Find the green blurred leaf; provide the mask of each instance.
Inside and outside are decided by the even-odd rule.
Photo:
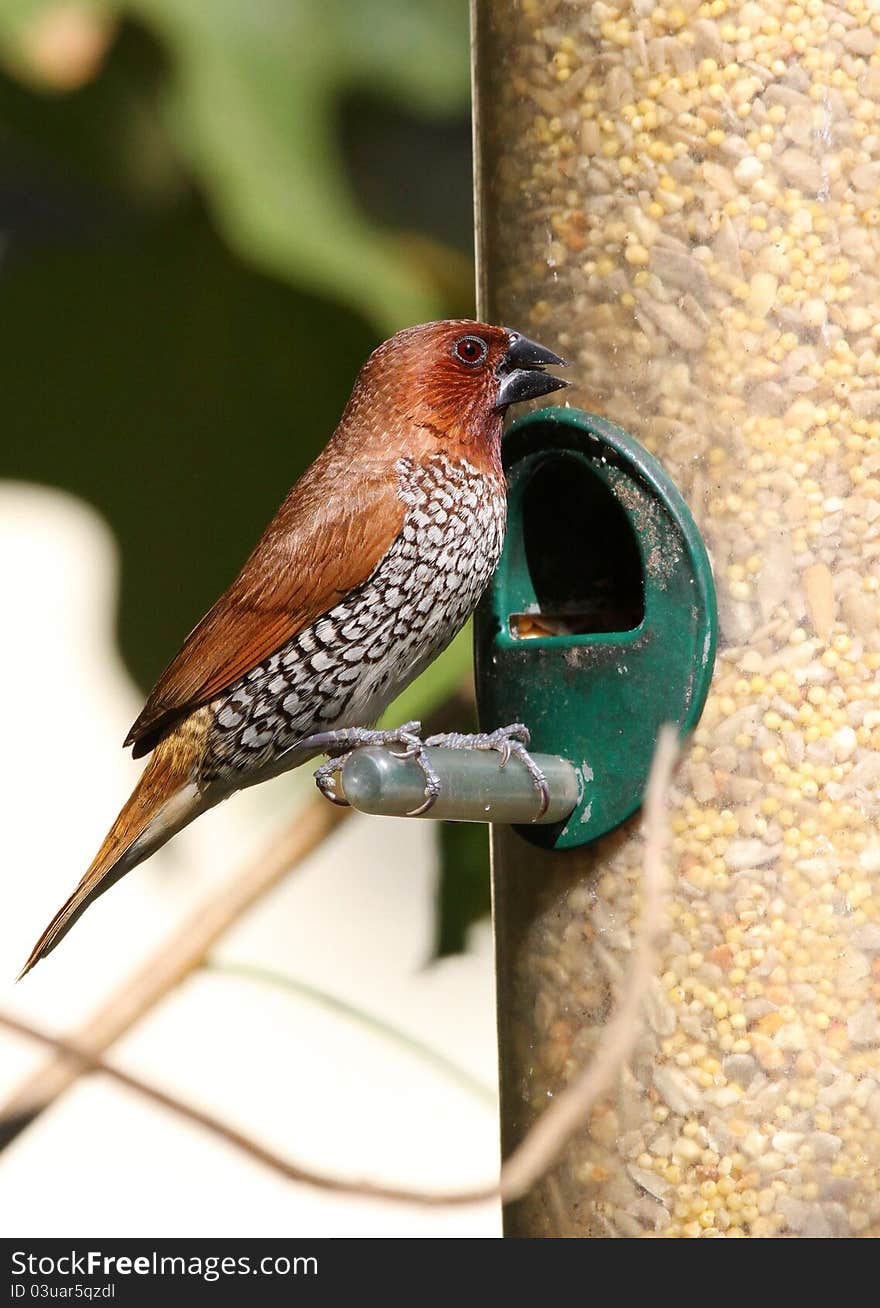
[[[440,823],[441,868],[437,903],[435,956],[440,957],[461,952],[466,948],[468,930],[476,922],[488,916],[491,908],[488,827],[483,823]]]
[[[365,313],[385,332],[443,314],[443,298],[422,261],[403,245],[367,220],[350,193],[341,164],[336,117],[340,97],[350,88],[378,89],[420,109],[440,113],[461,108],[467,101],[467,7],[463,0],[133,0],[99,0],[106,9],[135,15],[160,39],[172,62],[165,112],[173,138],[206,190],[213,211],[231,245],[263,268],[344,301]],[[10,0],[0,13],[0,37],[14,44],[34,14],[56,6],[58,0]]]
[[[109,238],[85,247],[40,248],[38,255],[13,254],[4,265],[0,336],[0,382],[4,406],[2,475],[64,487],[94,504],[109,521],[122,551],[120,639],[127,662],[143,687],[150,686],[198,618],[230,582],[289,487],[331,434],[352,378],[375,339],[367,327],[345,311],[245,268],[219,241],[202,212],[183,205],[161,223],[116,225]],[[322,358],[319,383],[300,359]]]

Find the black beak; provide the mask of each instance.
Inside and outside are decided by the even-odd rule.
[[[567,366],[564,359],[546,348],[512,330],[508,349],[497,370],[499,385],[495,409],[502,410],[513,404],[545,395],[568,385],[567,381],[542,371],[545,365]]]

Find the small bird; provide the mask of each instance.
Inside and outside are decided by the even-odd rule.
[[[136,758],[150,753],[148,764],[80,883],[38,940],[20,976],[51,952],[94,900],[195,818],[235,792],[326,753],[332,757],[314,775],[324,794],[340,803],[332,778],[351,749],[371,743],[398,745],[419,759],[426,777],[424,812],[439,790],[423,746],[443,742],[520,754],[541,790],[543,779],[526,752],[528,732],[519,724],[483,735],[420,738],[418,722],[393,731],[370,730],[385,708],[449,643],[471,614],[497,565],[504,538],[507,504],[500,452],[503,415],[509,405],[547,394],[568,383],[542,369],[565,360],[515,331],[465,319],[425,324],[401,331],[378,347],[362,368],[338,426],[322,453],[295,484],[233,583],[196,626],[154,687],[126,739]]]

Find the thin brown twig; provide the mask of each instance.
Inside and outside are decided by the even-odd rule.
[[[484,1193],[474,1192],[459,1196],[422,1194],[408,1189],[337,1177],[317,1172],[285,1159],[257,1140],[209,1113],[183,1101],[150,1083],[108,1063],[98,1055],[67,1040],[53,1036],[16,1017],[0,1012],[0,1024],[17,1034],[37,1040],[80,1065],[80,1069],[90,1069],[106,1075],[118,1084],[167,1109],[193,1124],[209,1131],[225,1142],[290,1180],[324,1190],[388,1200],[399,1200],[422,1204],[468,1202],[493,1196],[495,1186],[488,1186]]]
[[[117,1082],[208,1131],[289,1180],[336,1193],[428,1206],[463,1205],[499,1198],[506,1202],[520,1197],[551,1168],[567,1140],[583,1124],[594,1104],[607,1090],[631,1054],[640,1031],[640,1009],[656,967],[656,941],[660,929],[666,874],[664,858],[666,797],[677,754],[676,734],[671,727],[661,730],[647,790],[645,808],[645,843],[642,918],[627,982],[604,1037],[597,1057],[545,1110],[503,1166],[499,1183],[453,1192],[438,1193],[328,1175],[291,1162],[225,1122],[106,1062],[94,1051],[46,1033],[17,1018],[0,1013],[0,1025],[48,1045],[81,1068],[100,1071]]]

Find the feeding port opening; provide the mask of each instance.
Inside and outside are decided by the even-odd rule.
[[[640,626],[644,617],[643,569],[639,548],[630,520],[610,489],[581,459],[562,454],[546,459],[533,473],[523,495],[522,512],[525,555],[537,603],[528,612],[509,615],[510,634],[516,638],[629,632]]]

